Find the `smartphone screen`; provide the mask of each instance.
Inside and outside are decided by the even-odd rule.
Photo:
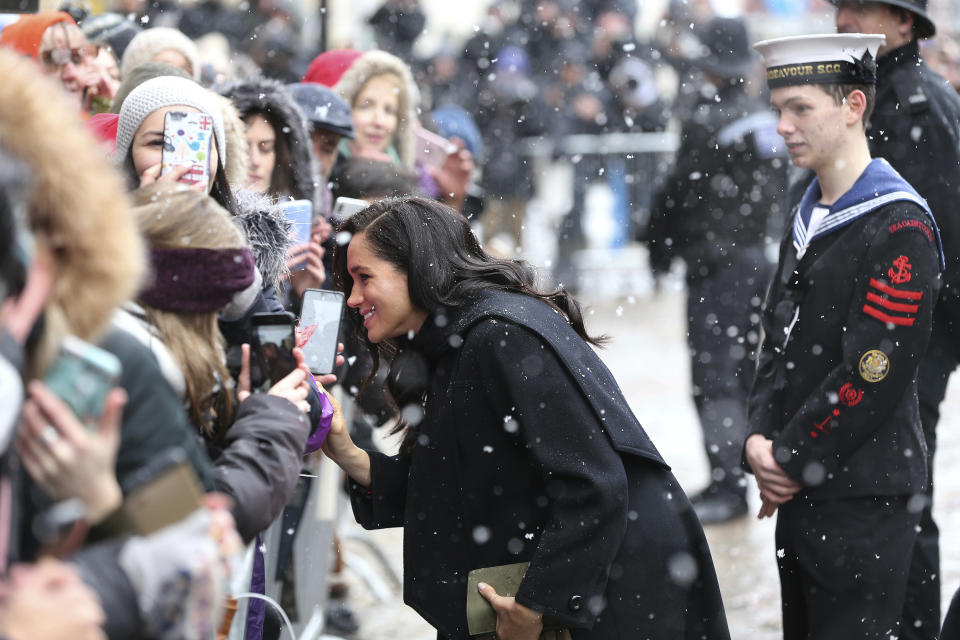
[[[164,118],[164,132],[161,174],[166,174],[178,167],[185,165],[190,167],[189,171],[178,181],[188,184],[208,184],[210,175],[210,154],[213,135],[213,118],[206,113],[194,112],[168,111]]]
[[[336,291],[307,289],[304,293],[298,330],[298,344],[304,352],[306,362],[311,372],[316,375],[331,373],[334,369],[340,324],[344,302],[343,293]]]
[[[256,314],[253,328],[256,338],[262,374],[274,384],[284,378],[296,368],[296,361],[292,353],[296,343],[294,328],[292,321],[286,314],[267,314],[276,317],[275,323],[257,322]]]
[[[89,428],[96,428],[102,411],[106,395],[115,384],[121,372],[121,363],[116,356],[100,348],[72,336],[66,336],[61,344],[59,355],[44,379],[44,384],[67,405],[82,423]]]

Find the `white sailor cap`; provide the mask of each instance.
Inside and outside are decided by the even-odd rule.
[[[767,82],[770,89],[787,86],[805,84],[876,84],[876,57],[878,49],[885,41],[885,36],[880,34],[845,33],[841,34],[824,34],[793,36],[762,41],[755,44],[754,48],[764,57],[767,70]]]

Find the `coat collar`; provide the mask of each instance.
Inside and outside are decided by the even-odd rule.
[[[465,335],[474,324],[487,317],[498,317],[506,319],[528,316],[534,305],[546,305],[542,301],[529,295],[494,289],[489,289],[474,293],[458,305],[442,307],[429,315],[418,333],[408,343],[409,347],[419,352],[433,365],[448,352],[457,349],[462,345]]]
[[[897,68],[907,65],[915,65],[919,64],[921,60],[918,42],[914,40],[879,57],[877,61],[877,65],[878,87],[886,83],[880,79],[887,77]]]

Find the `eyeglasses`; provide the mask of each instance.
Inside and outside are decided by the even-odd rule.
[[[95,44],[87,44],[82,46],[70,49],[66,48],[59,48],[41,52],[40,59],[44,66],[48,68],[55,69],[63,66],[70,62],[77,66],[83,64],[87,61],[94,58],[99,54],[100,46]]]

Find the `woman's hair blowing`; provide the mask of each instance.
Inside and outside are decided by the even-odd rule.
[[[410,299],[415,308],[432,313],[446,307],[458,307],[478,293],[490,289],[510,291],[540,299],[561,313],[580,336],[589,343],[600,346],[605,340],[604,336],[594,337],[587,335],[579,303],[561,287],[551,293],[538,290],[534,268],[524,261],[503,259],[489,255],[482,249],[467,220],[451,208],[434,200],[418,197],[405,197],[380,200],[346,220],[338,229],[338,238],[351,238],[362,233],[374,253],[406,275]],[[347,269],[347,240],[338,243],[334,256],[334,284],[349,298],[352,288],[352,279]],[[375,373],[379,363],[380,347],[369,342],[358,311],[351,308],[349,315],[361,340],[373,353]],[[419,390],[406,390],[396,383],[399,376],[389,375],[387,385],[399,407],[410,403]],[[392,340],[383,345],[389,356],[400,350],[400,341]]]

